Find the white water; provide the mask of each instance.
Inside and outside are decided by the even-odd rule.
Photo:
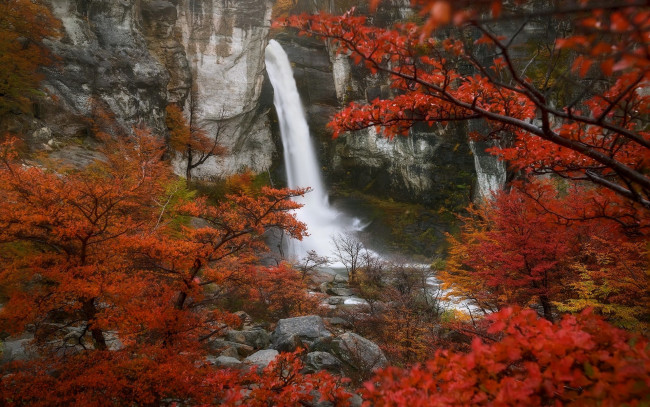
[[[323,184],[319,168],[320,166],[310,137],[310,133],[288,56],[277,41],[271,40],[266,49],[265,56],[266,68],[274,90],[274,103],[279,120],[284,150],[284,158],[289,188],[309,187],[313,190],[297,200],[305,206],[296,212],[297,218],[306,224],[310,235],[301,241],[293,240],[289,242],[289,256],[297,259],[304,256],[312,249],[322,256],[330,256],[334,248],[331,240],[332,236],[352,230],[361,230],[358,219],[351,219],[330,206],[327,192]]]

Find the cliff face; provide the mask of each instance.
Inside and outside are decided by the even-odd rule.
[[[177,103],[184,107],[194,123],[214,135],[220,128],[220,141],[231,153],[226,157],[201,166],[198,176],[227,175],[247,167],[260,172],[269,167],[274,149],[267,112],[261,109],[258,102],[264,78],[264,48],[267,42],[271,15],[271,1],[249,0],[50,0],[54,14],[63,21],[65,36],[50,45],[60,60],[56,67],[48,69],[45,86],[56,99],[40,107],[39,118],[48,125],[37,132],[55,139],[83,135],[90,124],[81,118],[90,116],[92,112],[109,112],[126,128],[143,125],[162,135],[166,133],[164,119],[166,104]]]
[[[221,127],[222,142],[229,150],[228,157],[207,163],[197,172],[198,176],[211,174],[232,173],[247,167],[258,173],[269,168],[274,151],[267,111],[260,107],[259,99],[264,79],[264,50],[267,44],[270,25],[272,2],[267,0],[180,0],[178,6],[180,31],[194,78],[187,107],[191,112],[193,120],[210,134],[215,132]]]
[[[261,172],[281,161],[275,151],[281,147],[268,116],[272,108],[272,90],[264,78],[264,50],[268,42],[271,14],[279,2],[263,0],[50,0],[55,15],[63,21],[65,36],[50,45],[60,59],[58,65],[48,69],[45,86],[57,99],[39,106],[39,121],[31,126],[37,142],[44,143],[87,134],[91,125],[85,118],[101,112],[113,114],[124,127],[146,126],[158,134],[165,135],[165,108],[170,102],[183,106],[193,125],[203,128],[211,135],[219,133],[220,141],[230,151],[227,156],[213,159],[194,171],[194,176],[206,178],[231,174],[246,168]],[[274,35],[282,43],[290,57],[312,132],[319,141],[319,152],[328,182],[337,183],[382,196],[393,196],[433,204],[447,200],[450,194],[463,201],[468,201],[475,174],[473,157],[466,139],[467,128],[461,127],[415,128],[409,137],[388,141],[370,130],[349,134],[333,142],[326,123],[338,109],[351,101],[368,101],[378,97],[391,97],[388,80],[352,65],[346,57],[336,56],[323,42],[278,31]],[[293,4],[293,11],[313,12],[319,10],[339,13],[356,4],[363,13],[364,1],[299,0]],[[388,24],[409,16],[408,0],[385,1],[374,19],[375,23]],[[488,167],[486,159],[476,160],[479,169]],[[477,157],[483,152],[474,147]]]

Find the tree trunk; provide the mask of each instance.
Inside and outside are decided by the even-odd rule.
[[[543,310],[544,318],[552,322],[553,322],[552,308],[549,299],[546,295],[540,295],[539,297]]]
[[[93,326],[90,330],[93,340],[95,349],[100,350],[106,350],[107,346],[105,338],[101,329]],[[94,303],[95,299],[94,298],[87,301],[83,304],[83,309],[89,324],[92,326],[94,320],[97,313],[97,310]]]
[[[187,150],[187,156],[186,177],[186,182],[188,186],[191,181],[192,176],[191,174],[193,157],[192,156],[192,150],[188,145]]]

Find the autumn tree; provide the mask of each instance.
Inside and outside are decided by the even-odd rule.
[[[249,289],[246,308],[251,306],[258,309],[256,314],[272,321],[303,315],[318,314],[322,297],[316,293],[310,293],[306,282],[301,277],[300,272],[284,262],[276,267],[260,267],[254,275],[253,282]]]
[[[185,166],[185,177],[188,183],[192,178],[192,170],[204,164],[209,158],[225,154],[225,148],[219,144],[222,136],[223,127],[219,126],[212,137],[208,136],[204,130],[195,126],[188,124],[181,109],[178,105],[172,104],[167,106],[166,111],[166,122],[170,135],[169,145],[173,151],[178,153],[182,156]]]
[[[128,242],[153,228],[158,215],[154,199],[160,194],[168,172],[160,161],[161,145],[143,132],[137,130],[135,139],[120,144],[110,143],[103,151],[103,159],[84,169],[61,174],[18,162],[10,141],[3,144],[0,178],[0,243],[4,247],[14,247],[13,254],[4,257],[0,277],[9,297],[0,316],[3,328],[11,333],[20,333],[30,328],[41,345],[65,352],[66,348],[90,347],[101,350],[108,348],[105,334],[116,314],[127,303],[134,287],[141,287],[150,283],[147,276],[134,268],[128,253]]]
[[[12,334],[34,334],[34,344],[44,358],[23,364],[5,366],[5,372],[19,381],[2,381],[2,400],[9,403],[55,405],[68,402],[70,397],[96,405],[120,403],[159,404],[163,398],[180,397],[206,404],[215,398],[204,384],[215,372],[199,364],[205,353],[204,342],[225,330],[235,319],[214,303],[215,287],[238,271],[255,263],[259,252],[265,249],[263,234],[270,228],[280,228],[296,239],[304,236],[305,228],[290,212],[300,205],[289,200],[304,191],[263,188],[254,194],[232,194],[215,204],[202,197],[188,201],[171,178],[169,165],[161,160],[164,148],[161,141],[138,129],[130,139],[104,137],[105,146],[95,162],[84,168],[47,170],[32,162],[21,161],[14,151],[14,139],[3,143],[0,158],[0,240],[2,261],[0,279],[7,300],[0,314],[1,329]],[[56,375],[61,380],[56,391],[40,393],[53,380]],[[175,385],[168,384],[183,374],[193,385]],[[136,373],[142,370],[150,371],[150,376]]]
[[[470,302],[484,312],[493,312],[513,304],[538,307],[547,319],[552,320],[559,310],[579,311],[590,306],[600,310],[619,325],[643,331],[648,323],[647,303],[650,290],[650,279],[646,272],[648,265],[645,238],[627,236],[614,220],[591,214],[589,207],[603,198],[575,185],[568,186],[561,195],[552,181],[523,184],[516,183],[510,191],[497,194],[492,200],[469,210],[472,216],[466,218],[460,234],[450,237],[450,255],[445,267],[439,274],[450,297]],[[572,219],[562,216],[564,212],[582,214]]]
[[[439,349],[431,360],[407,370],[389,367],[366,383],[362,395],[370,405],[381,406],[426,405],[448,406],[467,405],[539,406],[554,405],[642,405],[650,401],[650,356],[647,339],[633,336],[606,323],[591,313],[585,313],[575,316],[566,316],[556,324],[539,318],[534,311],[508,308],[487,318],[492,322],[484,339],[475,338],[468,354]]]
[[[57,36],[60,28],[60,21],[54,18],[47,6],[40,1],[22,0],[5,0],[0,5],[0,118],[9,112],[18,113],[31,111],[32,97],[41,94],[38,89],[43,76],[39,71],[39,67],[53,63],[53,57],[44,43],[44,38]]]

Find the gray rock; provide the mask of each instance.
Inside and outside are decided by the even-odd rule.
[[[267,366],[279,355],[278,351],[271,349],[263,350],[258,351],[244,359],[244,363],[254,364],[262,368]]]
[[[331,336],[331,334],[326,328],[321,317],[312,315],[313,316],[307,316],[284,319],[278,321],[276,328],[272,335],[273,348],[289,351],[284,344],[296,344],[296,337],[303,343],[309,346],[314,340],[323,337]]]
[[[215,339],[208,344],[213,349],[219,352],[228,348],[235,348],[239,356],[244,357],[248,356],[254,352],[254,348],[248,345],[235,342],[228,341],[220,339]]]
[[[264,49],[267,43],[273,2],[269,0],[203,0],[198,2],[193,0],[50,0],[54,15],[63,21],[62,39],[49,41],[49,46],[61,62],[47,69],[44,87],[58,99],[39,105],[40,117],[50,126],[55,137],[85,136],[90,126],[79,117],[90,116],[93,111],[101,111],[114,116],[116,121],[128,132],[136,125],[145,125],[162,138],[167,131],[165,124],[165,108],[170,102],[183,106],[192,116],[192,121],[212,135],[221,127],[220,142],[228,151],[227,156],[209,160],[193,173],[197,178],[232,174],[246,167],[258,173],[269,169],[275,150],[267,108],[259,104],[264,78]]]
[[[310,347],[310,351],[314,352],[317,351],[326,352],[330,352],[332,348],[332,345],[333,337],[322,337],[315,340]]]
[[[230,357],[226,356],[220,356],[215,358],[213,357],[208,357],[208,361],[210,361],[213,365],[225,368],[239,368],[242,366],[242,362],[235,358]]]
[[[320,351],[311,352],[306,355],[304,361],[304,371],[307,373],[312,373],[325,370],[335,374],[342,374],[343,364],[339,359],[329,353]]]
[[[345,299],[345,297],[333,296],[328,298],[327,298],[326,302],[330,305],[339,305],[344,303]]]
[[[354,294],[352,290],[348,288],[344,287],[331,287],[327,289],[327,294],[338,296],[351,296]]]
[[[383,352],[378,345],[373,342],[354,333],[348,332],[341,335],[332,341],[332,345],[331,352],[341,360],[345,362],[350,366],[359,371],[364,372],[370,372],[378,368],[387,366],[387,360]]]
[[[256,349],[261,349],[265,348],[269,346],[271,342],[271,335],[263,329],[259,328],[249,330],[239,331],[232,330],[228,332],[226,338],[230,341],[242,344],[248,345]]]
[[[33,338],[22,338],[20,339],[8,338],[0,343],[0,348],[2,351],[0,362],[2,364],[13,361],[24,361],[36,358],[39,355],[28,346]]]
[[[292,352],[299,348],[304,348],[305,344],[302,341],[299,336],[294,334],[294,335],[283,336],[273,343],[273,348],[281,352]]]
[[[238,359],[240,356],[236,348],[232,347],[229,347],[222,351],[221,350],[220,356],[222,356],[236,358]]]

